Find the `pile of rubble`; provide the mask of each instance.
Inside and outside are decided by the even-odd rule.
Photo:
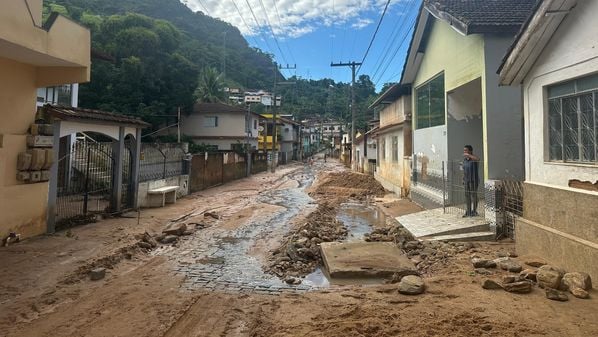
[[[297,284],[301,282],[297,277],[306,275],[312,272],[321,261],[321,254],[319,244],[323,242],[330,242],[344,239],[347,235],[347,230],[341,221],[337,221],[336,216],[337,210],[335,206],[326,203],[318,206],[318,208],[308,216],[305,223],[288,234],[283,241],[282,245],[273,251],[270,258],[270,262],[265,269],[268,272],[284,279],[288,283],[293,283]]]
[[[360,173],[352,172],[335,172],[331,173],[328,173],[321,178],[321,181],[316,188],[312,195],[331,195],[335,197],[343,196],[358,199],[363,199],[369,196],[383,196],[386,192],[383,186],[372,176]]]
[[[370,233],[365,235],[365,241],[370,242],[394,242],[399,248],[403,250],[416,266],[421,273],[425,273],[437,266],[443,265],[449,262],[449,258],[474,248],[479,247],[479,244],[470,242],[452,242],[430,241],[417,241],[402,225],[398,224],[390,227],[377,228]]]
[[[577,298],[586,299],[590,297],[588,292],[592,287],[591,277],[588,274],[580,272],[567,272],[560,268],[548,264],[540,259],[526,259],[525,264],[529,267],[524,270],[522,265],[517,261],[512,258],[517,256],[511,253],[511,256],[501,257],[492,260],[480,258],[479,256],[472,256],[472,263],[477,273],[486,274],[491,273],[486,269],[491,268],[499,268],[505,271],[518,274],[503,276],[501,282],[488,278],[483,281],[482,286],[485,289],[502,289],[509,292],[518,293],[530,293],[535,285],[545,290],[545,294],[548,299],[560,301],[568,301],[567,291]]]

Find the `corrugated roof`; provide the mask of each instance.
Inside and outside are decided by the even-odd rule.
[[[424,7],[435,16],[449,23],[464,34],[489,33],[513,33],[518,32],[521,26],[526,20],[535,7],[537,0],[425,0]]]
[[[52,117],[62,120],[82,120],[102,122],[106,122],[125,125],[131,125],[142,128],[150,126],[150,124],[143,121],[139,118],[125,115],[119,113],[102,111],[91,109],[77,108],[58,105],[50,105],[48,104],[43,106],[44,111]]]

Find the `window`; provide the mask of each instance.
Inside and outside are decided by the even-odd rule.
[[[257,125],[258,123],[257,119],[254,119],[253,122],[253,129],[255,130],[257,129]]]
[[[386,143],[385,138],[382,138],[381,142],[380,151],[381,157],[383,160],[386,159]]]
[[[555,161],[589,163],[598,163],[598,74],[547,87],[548,99],[548,111],[549,161]]]
[[[216,116],[204,116],[204,127],[218,127],[218,117]]]
[[[393,136],[392,139],[392,161],[394,162],[398,162],[398,136]]]
[[[441,74],[416,89],[416,129],[421,129],[445,124],[445,101],[444,78],[444,74]]]

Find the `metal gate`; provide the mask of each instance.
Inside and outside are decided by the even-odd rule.
[[[67,154],[58,159],[58,178],[56,212],[56,223],[57,229],[69,227],[77,224],[90,222],[95,214],[109,212],[111,195],[113,188],[113,171],[114,163],[112,143],[89,142],[84,140],[78,140],[72,146]]]
[[[468,210],[468,205],[478,216],[485,217],[485,199],[483,179],[483,172],[480,172],[484,165],[482,161],[477,161],[479,179],[477,184],[472,182],[465,184],[464,177],[463,165],[461,161],[448,161],[443,163],[444,186],[443,187],[445,204],[444,205],[445,213],[456,214],[465,214]]]

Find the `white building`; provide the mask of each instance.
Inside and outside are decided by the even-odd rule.
[[[569,271],[583,271],[598,279],[598,195],[598,22],[595,17],[598,12],[598,1],[570,0],[542,0],[512,45],[499,70],[502,85],[522,85],[524,98],[525,180],[523,194],[523,217],[517,220],[515,234],[518,253],[539,255]]]
[[[217,150],[233,150],[242,148],[248,143],[250,149],[257,149],[258,126],[260,116],[241,107],[218,103],[197,103],[194,107],[193,112],[187,116],[183,115],[181,118],[181,132],[186,135],[191,136],[196,144],[202,144],[214,146]]]

